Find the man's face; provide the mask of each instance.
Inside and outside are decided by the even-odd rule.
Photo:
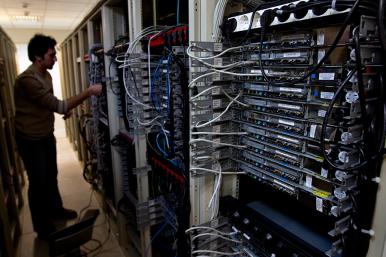
[[[57,60],[56,56],[56,52],[54,48],[49,48],[47,52],[45,53],[44,57],[41,62],[42,66],[46,68],[47,69],[52,69],[53,67],[53,66]]]

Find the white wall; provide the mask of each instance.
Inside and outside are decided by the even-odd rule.
[[[54,37],[59,45],[72,31],[68,30],[48,30],[26,29],[19,29],[3,28],[15,44],[27,44],[34,34],[39,33]]]
[[[27,48],[27,44],[16,44],[17,52],[16,57],[18,65],[18,70],[19,74],[25,70],[30,64],[31,66],[31,62],[28,58]],[[60,75],[59,62],[57,62],[54,66],[52,70],[49,70],[53,80],[54,94],[60,99],[62,99],[61,83],[60,79]]]

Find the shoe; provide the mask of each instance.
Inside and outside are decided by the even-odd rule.
[[[56,227],[52,224],[47,224],[47,225],[40,229],[36,231],[37,235],[37,236],[39,239],[47,241],[48,240],[50,235],[56,231]]]
[[[57,219],[61,219],[68,220],[77,218],[77,216],[78,216],[76,211],[69,209],[63,208],[53,213],[53,218]]]

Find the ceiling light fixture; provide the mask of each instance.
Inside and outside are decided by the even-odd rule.
[[[39,22],[40,18],[39,16],[29,15],[17,15],[13,16],[14,20],[19,21],[24,21],[35,22]]]
[[[13,16],[14,20],[18,21],[27,22],[39,22],[40,18],[39,16],[33,15],[29,15],[30,13],[29,11],[25,11],[24,14],[25,15],[17,15]]]

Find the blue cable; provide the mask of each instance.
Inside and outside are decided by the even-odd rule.
[[[159,77],[159,70],[163,61],[163,56],[158,63],[156,68],[153,74],[151,85],[149,87],[150,92],[149,92],[151,100],[152,100],[153,104],[155,107],[157,112],[160,112],[160,108],[161,109],[159,105],[159,101],[156,101],[157,99],[154,94],[153,92],[153,88],[155,81],[158,81]],[[158,107],[157,105],[158,103]]]
[[[164,149],[161,148],[159,144],[159,136],[162,134],[158,133],[156,139],[156,143],[157,147],[164,156],[166,159],[168,155],[164,150]]]

